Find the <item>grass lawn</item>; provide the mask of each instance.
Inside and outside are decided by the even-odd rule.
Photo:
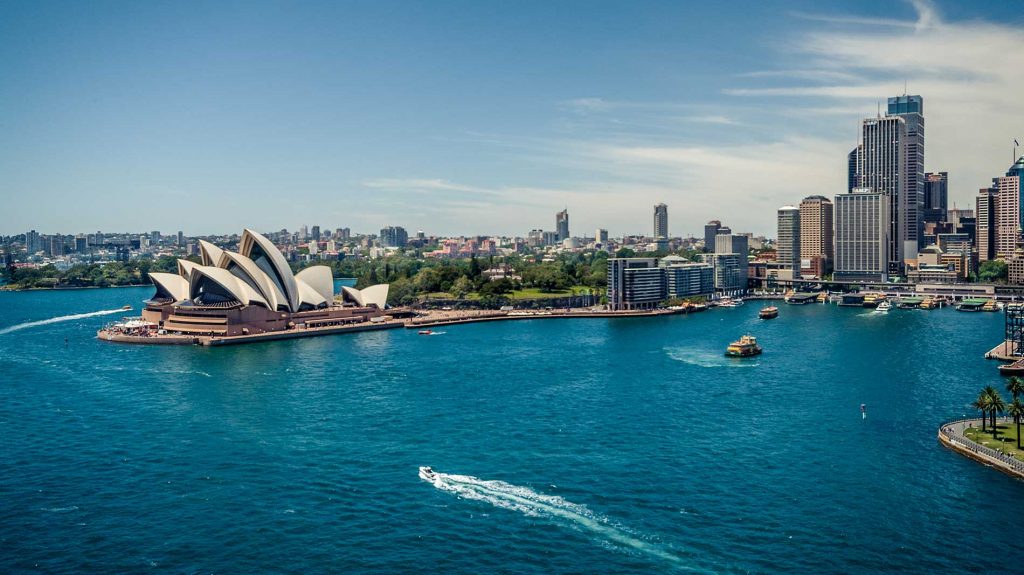
[[[1000,451],[1021,460],[1024,460],[1024,450],[1018,450],[1016,446],[1016,425],[1011,423],[1006,425],[1001,423],[997,426],[998,432],[998,439],[993,439],[990,429],[983,434],[980,428],[967,429],[965,432],[966,437],[986,447]],[[1022,423],[1022,432],[1024,432],[1024,423]]]

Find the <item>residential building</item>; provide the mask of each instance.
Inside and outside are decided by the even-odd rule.
[[[745,235],[735,235],[731,234],[718,234],[715,239],[714,248],[714,253],[733,253],[741,255],[745,257],[749,254],[749,236]]]
[[[595,243],[599,244],[603,246],[607,244],[609,239],[608,235],[608,231],[605,229],[597,228],[595,235]]]
[[[181,247],[185,247],[185,243],[183,234],[182,230],[177,232],[177,237],[176,244],[179,248]]]
[[[400,226],[388,226],[380,230],[380,235],[381,245],[384,247],[405,247],[408,241],[408,235],[405,229]]]
[[[609,309],[616,310],[653,309],[666,298],[666,277],[664,271],[658,267],[656,258],[609,258],[607,264],[607,297]]]
[[[659,263],[666,276],[666,290],[668,298],[681,298],[699,296],[707,296],[713,294],[715,287],[713,266],[706,263],[697,263],[685,261],[665,261],[671,258],[683,259],[676,256],[672,256],[662,259]]]
[[[319,241],[321,238],[321,231],[319,225],[314,225],[311,229],[311,233],[313,241]]]
[[[654,206],[654,215],[653,236],[656,240],[669,238],[668,227],[668,218],[667,205],[663,203],[660,203]]]
[[[851,193],[837,195],[835,199],[835,264],[834,279],[854,281],[885,281],[888,276],[891,244],[889,235],[891,229],[890,200],[889,194],[866,188],[855,188]]]
[[[995,237],[995,258],[1008,259],[1013,257],[1021,240],[1021,214],[1020,176],[1014,175],[995,178],[992,182],[996,192]]]
[[[834,260],[834,206],[831,200],[821,195],[805,197],[801,202],[799,207],[800,229],[800,246],[801,276],[816,277],[822,277],[831,271]]]
[[[36,230],[31,230],[25,234],[26,238],[25,244],[26,246],[26,251],[30,256],[43,250],[40,234]]]
[[[981,188],[976,197],[976,218],[975,236],[979,262],[993,260],[996,256],[996,230],[997,196],[997,190],[993,188]]]
[[[748,282],[748,260],[746,256],[735,253],[717,253],[705,257],[710,262],[714,270],[714,286],[717,291],[728,293],[739,293],[746,290]]]
[[[801,224],[800,217],[800,209],[792,206],[784,206],[777,211],[777,230],[776,259],[780,266],[780,279],[794,279],[800,277],[801,263],[801,257],[800,244],[801,240],[800,231]]]

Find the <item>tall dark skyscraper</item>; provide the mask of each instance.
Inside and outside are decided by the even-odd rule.
[[[704,250],[707,252],[715,252],[715,239],[718,232],[722,226],[720,221],[716,220],[711,220],[704,227],[704,236],[705,246]]]
[[[925,223],[936,223],[945,222],[948,209],[948,172],[926,173],[923,201],[923,207],[922,218]]]
[[[569,217],[566,209],[556,214],[556,228],[557,240],[561,241],[569,238]]]
[[[316,225],[314,225],[311,232],[313,240],[318,241],[321,239],[321,233],[320,226]]]
[[[847,193],[852,192],[853,189],[859,187],[858,179],[857,177],[861,151],[861,146],[859,145],[848,154],[848,186]]]
[[[666,239],[669,237],[668,232],[668,218],[667,205],[663,203],[660,203],[654,206],[654,239]]]
[[[905,95],[888,98],[887,115],[903,118],[906,124],[906,140],[903,178],[906,182],[906,199],[901,201],[900,209],[905,210],[906,235],[903,239],[909,252],[911,242],[915,242],[914,257],[919,249],[923,248],[923,227],[924,221],[921,216],[924,209],[925,165],[925,126],[923,106],[923,98],[919,95]],[[912,254],[906,253],[905,257],[910,258]]]

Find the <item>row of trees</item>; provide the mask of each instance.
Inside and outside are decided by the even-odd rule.
[[[149,284],[148,272],[175,272],[177,268],[176,258],[169,256],[162,256],[158,258],[142,258],[125,263],[119,262],[112,262],[100,264],[78,264],[64,270],[58,270],[53,264],[36,268],[20,267],[12,267],[5,270],[4,274],[8,287],[12,289],[52,288],[57,287],[102,287]]]
[[[1024,418],[1024,404],[1020,397],[1024,392],[1024,380],[1018,377],[1011,377],[1006,384],[1007,391],[1012,394],[1012,400],[1008,405],[998,391],[993,386],[987,386],[980,391],[976,400],[972,403],[972,407],[980,411],[982,416],[982,432],[986,431],[988,421],[991,421],[991,432],[994,439],[998,437],[998,428],[996,422],[997,414],[1005,413],[1013,417],[1016,426],[1017,448],[1021,450],[1021,442],[1020,429],[1021,423]]]

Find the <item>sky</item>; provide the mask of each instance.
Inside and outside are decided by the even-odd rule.
[[[813,194],[832,196],[846,191],[846,155],[857,142],[859,119],[874,116],[889,95],[920,94],[925,99],[926,171],[949,171],[951,206],[972,207],[974,194],[1011,165],[1014,138],[1023,141],[1024,0],[993,2],[866,1],[572,2],[375,2],[0,2],[0,234],[156,230],[194,235],[316,226],[370,233],[390,224],[438,235],[525,235],[532,229],[554,229],[554,212],[568,208],[572,234],[651,234],[654,203],[668,203],[671,235],[701,235],[704,222],[715,218],[736,230],[774,236],[776,208]]]

